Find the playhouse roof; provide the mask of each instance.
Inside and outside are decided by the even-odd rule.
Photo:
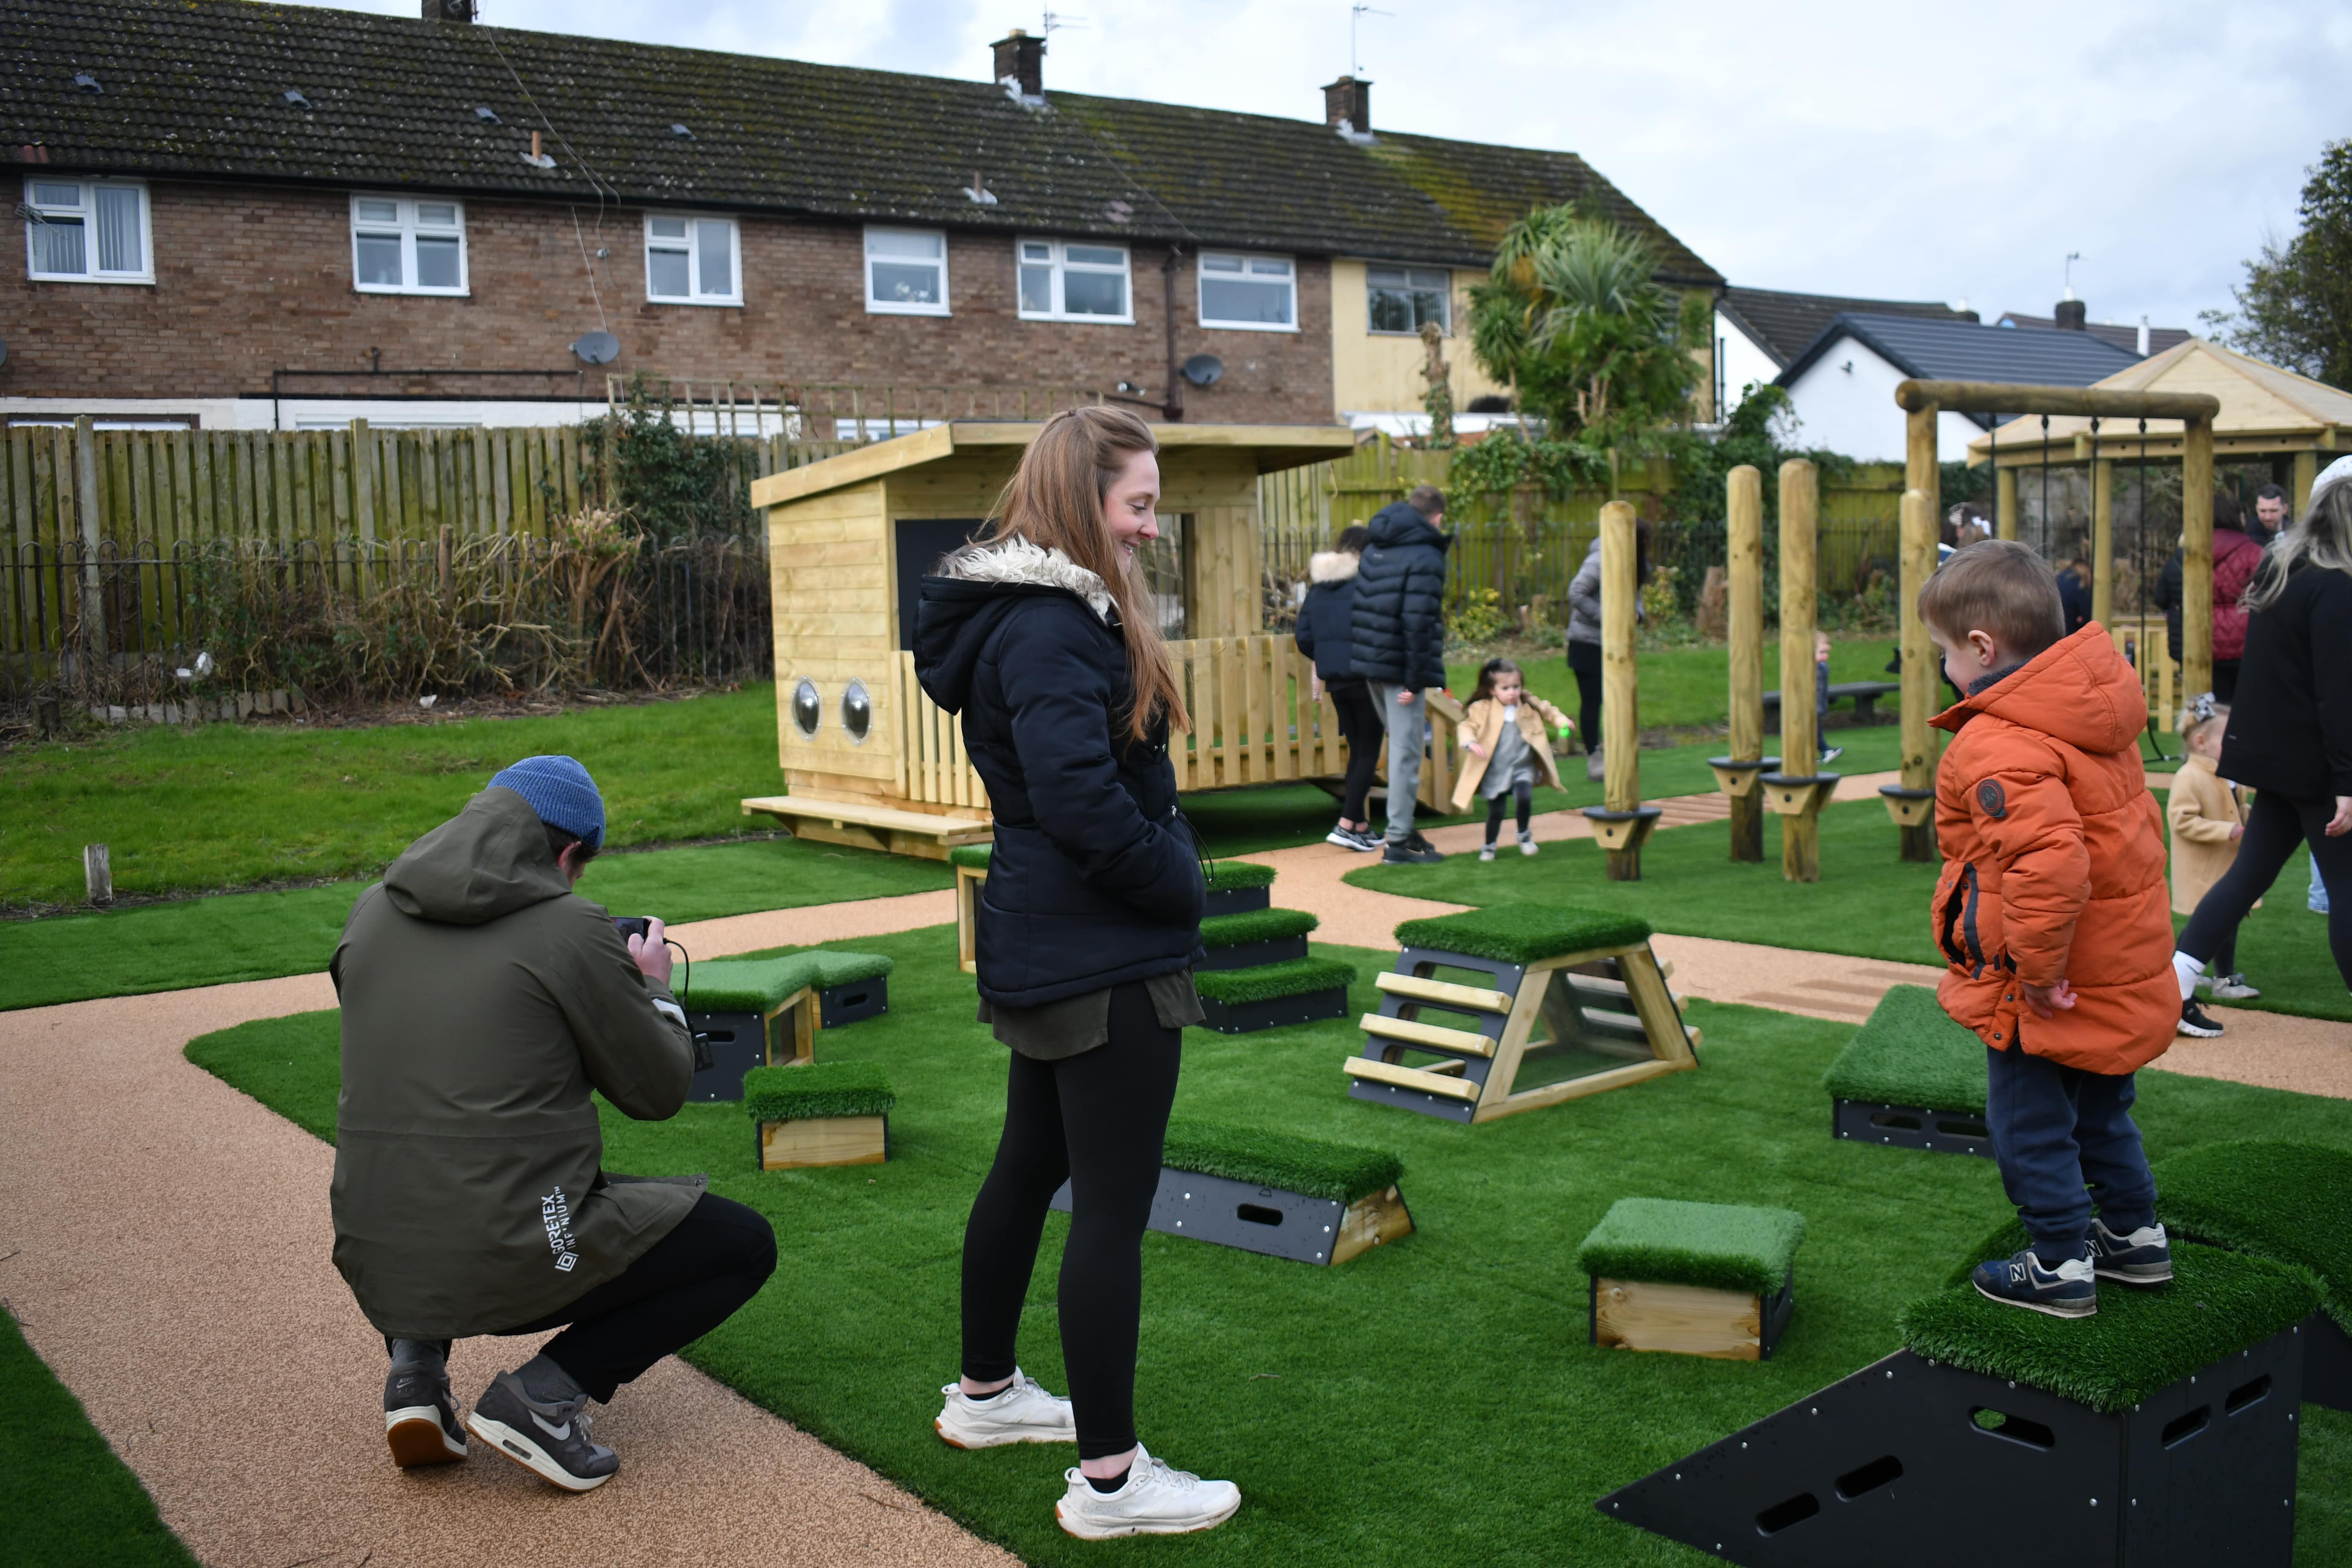
[[[965,453],[1024,448],[1043,426],[1035,422],[952,421],[767,476],[751,485],[751,505],[762,509],[832,491]],[[1346,426],[1164,424],[1152,426],[1162,451],[1213,448],[1250,451],[1260,473],[1319,462],[1353,452],[1358,434]]]
[[[2337,431],[2352,431],[2352,394],[2244,355],[2205,340],[2194,337],[2093,384],[2102,389],[2210,394],[2221,403],[2214,426],[2216,455],[2332,449],[2340,439]],[[1970,442],[1970,460],[1981,460],[1997,447],[2004,463],[2039,461],[2045,438],[2040,416],[2022,416]],[[2140,435],[2137,420],[2102,419],[2097,434],[2104,456],[2137,455]],[[2092,435],[2088,416],[2052,416],[2046,431],[2049,444],[2064,443],[2072,458],[2076,442]],[[2177,452],[2182,430],[2181,420],[2147,420],[2150,451]]]

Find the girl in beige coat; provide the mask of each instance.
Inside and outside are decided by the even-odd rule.
[[[1493,860],[1507,795],[1517,800],[1517,844],[1523,856],[1538,854],[1530,826],[1532,788],[1538,780],[1558,790],[1562,785],[1552,757],[1547,724],[1566,736],[1574,727],[1558,709],[1525,691],[1523,672],[1514,661],[1497,658],[1486,662],[1459,730],[1468,756],[1452,798],[1454,811],[1466,810],[1474,793],[1490,803],[1481,860]]]
[[[2178,914],[2193,914],[2200,900],[2235,861],[2247,815],[2242,790],[2216,772],[2231,710],[2208,694],[2196,698],[2181,714],[2180,732],[2187,754],[2168,793],[2168,818],[2170,829],[2172,909]],[[2215,1000],[2246,1000],[2260,995],[2235,969],[2235,931],[2224,940],[2197,984],[2210,986]],[[2193,1009],[2183,1016],[2182,1034],[2218,1035],[2221,1030]]]

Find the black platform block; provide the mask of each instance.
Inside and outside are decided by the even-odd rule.
[[[1982,1112],[1937,1110],[1921,1107],[1881,1104],[1833,1099],[1833,1137],[1896,1147],[1990,1156],[1994,1150]]]
[[[1349,1015],[1348,994],[1344,985],[1233,1005],[1203,995],[1200,998],[1204,1016],[1204,1026],[1223,1034],[1239,1034],[1320,1020],[1343,1018]]]
[[[1270,908],[1270,885],[1252,888],[1241,888],[1209,891],[1206,896],[1202,918],[1208,918],[1263,910]]]
[[[1349,1098],[1399,1108],[1467,1124],[1473,1121],[1476,1107],[1475,1100],[1459,1100],[1418,1089],[1350,1077],[1348,1089]]]
[[[835,1027],[881,1016],[888,1012],[887,974],[848,983],[818,993],[819,1016],[824,1027]]]
[[[2305,1401],[2339,1410],[2352,1411],[2352,1336],[2323,1311],[2314,1315],[2305,1322],[2305,1353],[2303,1391]]]
[[[1739,1563],[1763,1568],[1976,1568],[1989,1561],[2128,1568],[2287,1568],[2292,1561],[2305,1331],[2292,1328],[2167,1388],[2136,1408],[2107,1415],[2053,1394],[1897,1352],[1596,1502],[1597,1511]]]
[[[1329,1266],[1349,1205],[1337,1201],[1163,1167],[1147,1227],[1151,1230],[1315,1265]],[[1066,1180],[1052,1197],[1051,1207],[1066,1213],[1072,1210],[1071,1186]]]
[[[710,1052],[713,1065],[692,1073],[687,1098],[689,1102],[740,1101],[742,1098],[742,1081],[747,1069],[767,1063],[767,1039],[762,1018],[756,1013],[690,1012],[687,1015],[689,1031],[703,1040]]]
[[[1206,956],[1197,968],[1202,972],[1248,968],[1306,958],[1308,954],[1307,935],[1303,934],[1203,949]]]

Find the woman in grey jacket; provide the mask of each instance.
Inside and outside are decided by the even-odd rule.
[[[1601,539],[1596,535],[1570,584],[1568,595],[1570,613],[1566,642],[1568,667],[1576,678],[1579,695],[1578,725],[1586,741],[1588,779],[1596,781],[1603,777],[1601,605]],[[1636,585],[1648,582],[1648,524],[1636,528]],[[1644,618],[1636,604],[1636,622]]]

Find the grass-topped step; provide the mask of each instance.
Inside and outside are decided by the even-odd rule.
[[[887,1154],[887,1117],[897,1100],[882,1067],[870,1061],[754,1068],[744,1076],[744,1110],[757,1127],[760,1167],[764,1170],[885,1162]]]
[[[803,988],[817,994],[817,1025],[838,1027],[887,1012],[887,981],[894,961],[880,954],[815,948],[781,957],[749,959],[711,959],[694,963],[684,976],[689,988],[679,1000],[690,1011],[713,1014],[755,1014],[766,1019]]]
[[[1206,1026],[1226,1034],[1237,1034],[1347,1016],[1349,988],[1357,979],[1354,967],[1335,960],[1308,957],[1247,968],[1196,972],[1195,984],[1202,1001]]]
[[[1649,941],[1653,928],[1637,917],[1598,910],[1554,906],[1500,904],[1456,914],[1406,921],[1394,929],[1395,940],[1403,947],[1454,952],[1523,966],[1573,953],[1625,948]]]
[[[952,847],[949,852],[948,858],[951,866],[984,873],[989,867],[992,845],[983,843]]]
[[[1317,916],[1304,910],[1264,909],[1244,912],[1206,917],[1202,923],[1202,941],[1207,955],[1199,968],[1209,971],[1247,968],[1306,958],[1307,934],[1318,926]]]
[[[1591,1342],[1604,1347],[1666,1351],[1725,1359],[1769,1359],[1787,1323],[1792,1305],[1793,1259],[1806,1230],[1802,1215],[1787,1209],[1637,1197],[1619,1199],[1582,1241],[1577,1259],[1591,1279]]]
[[[1988,1078],[1986,1047],[1974,1033],[1953,1021],[1938,1005],[1934,990],[1922,985],[1891,986],[1822,1079],[1832,1100],[1832,1130],[1834,1137],[1900,1147],[1990,1155],[1990,1140],[1984,1121]]]
[[[1265,910],[1270,907],[1270,891],[1276,874],[1273,868],[1256,863],[1227,859],[1207,862],[1204,867],[1206,891],[1203,918],[1213,918]]]
[[[1163,1163],[1176,1170],[1219,1176],[1253,1185],[1275,1187],[1349,1204],[1396,1184],[1402,1173],[1402,1160],[1394,1152],[1367,1146],[1335,1142],[1295,1134],[1179,1119],[1171,1121],[1164,1146]]]

